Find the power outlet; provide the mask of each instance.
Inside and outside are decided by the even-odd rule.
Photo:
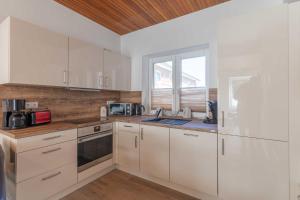
[[[38,102],[26,102],[25,108],[28,109],[37,109],[38,107]]]

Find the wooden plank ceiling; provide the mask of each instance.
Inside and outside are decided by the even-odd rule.
[[[125,34],[147,27],[172,19],[222,3],[229,0],[54,0],[57,2],[96,22],[121,35]]]

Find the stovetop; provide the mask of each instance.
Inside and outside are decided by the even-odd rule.
[[[80,119],[70,120],[66,122],[71,123],[77,125],[79,127],[93,126],[96,125],[106,123],[106,122],[109,123],[109,119],[107,118],[83,118],[85,119]]]

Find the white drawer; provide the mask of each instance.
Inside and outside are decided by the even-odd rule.
[[[129,123],[119,122],[118,129],[120,131],[124,131],[128,132],[139,133],[139,126],[141,125],[137,124]]]
[[[63,167],[56,169],[44,174],[39,176],[17,184],[17,200],[42,200],[47,199],[52,196],[60,192],[77,183],[77,167],[76,163],[72,163],[74,164],[67,165]]]
[[[68,130],[46,134],[35,136],[23,138],[17,140],[17,153],[20,152],[22,152],[34,149],[51,145],[77,139],[77,129],[70,129],[72,130]]]
[[[64,165],[72,163],[76,163],[77,159],[77,141],[75,140],[70,141],[33,150],[17,154],[17,183],[46,172]]]

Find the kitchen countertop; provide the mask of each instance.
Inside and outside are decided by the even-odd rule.
[[[192,119],[192,121],[187,123],[183,125],[175,125],[163,124],[155,122],[143,122],[143,120],[151,118],[153,118],[153,116],[135,116],[131,117],[110,117],[115,121],[131,123],[135,123],[139,124],[164,127],[172,128],[188,130],[201,131],[206,132],[217,133],[217,124],[207,124],[203,123],[203,121],[196,119]]]
[[[97,119],[93,118],[89,119],[83,119],[84,123],[77,123],[76,124],[77,120],[68,121],[60,122],[55,122],[43,125],[36,126],[30,127],[24,129],[8,130],[0,130],[0,134],[5,135],[14,139],[18,139],[33,136],[45,134],[53,132],[62,131],[70,129],[79,128],[86,126],[90,126],[99,124],[117,122],[123,122],[140,124],[147,125],[164,127],[180,129],[189,130],[217,133],[217,124],[205,124],[200,120],[194,119],[190,122],[183,125],[173,125],[163,124],[152,122],[143,122],[143,120],[149,118],[153,118],[153,116],[133,116],[129,117],[119,116],[112,116],[105,119]],[[77,121],[79,122],[82,120]]]
[[[14,139],[18,139],[27,137],[45,134],[55,132],[67,130],[71,129],[75,129],[78,127],[75,125],[70,123],[62,122],[51,122],[53,123],[43,124],[45,125],[34,126],[22,129],[8,130],[4,130],[0,129],[0,133]]]

